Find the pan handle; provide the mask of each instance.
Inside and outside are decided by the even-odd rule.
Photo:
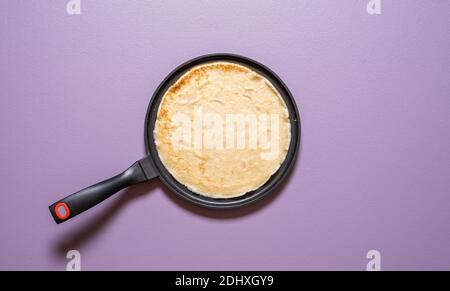
[[[59,224],[87,210],[113,195],[117,192],[129,186],[150,180],[158,175],[150,157],[148,157],[136,162],[126,170],[120,174],[79,191],[64,198],[56,202],[49,206],[49,209],[56,223]]]

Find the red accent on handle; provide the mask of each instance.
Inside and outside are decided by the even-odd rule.
[[[70,215],[70,210],[67,204],[63,202],[62,202],[55,204],[54,210],[56,215],[59,219],[63,220],[67,219]],[[64,214],[60,213],[60,208],[63,207],[65,211],[65,213]]]

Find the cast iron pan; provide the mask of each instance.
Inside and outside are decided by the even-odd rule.
[[[145,142],[148,156],[136,162],[129,168],[120,174],[68,196],[50,205],[49,209],[56,223],[61,223],[77,215],[94,206],[119,191],[129,186],[159,177],[167,187],[179,196],[195,204],[211,208],[222,209],[244,206],[256,201],[267,195],[277,187],[293,166],[300,141],[300,121],[297,107],[291,94],[286,86],[276,74],[260,63],[242,56],[231,54],[210,54],[193,59],[181,65],[168,75],[156,90],[148,106],[145,123]],[[166,91],[175,82],[185,73],[195,66],[216,61],[224,61],[236,63],[247,67],[262,75],[270,81],[280,93],[284,100],[288,109],[291,126],[291,139],[287,155],[280,168],[263,186],[240,197],[224,199],[211,198],[197,194],[175,180],[160,161],[154,141],[153,132],[160,102]]]

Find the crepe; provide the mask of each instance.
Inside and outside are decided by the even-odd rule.
[[[285,103],[276,88],[262,75],[244,66],[229,62],[212,62],[194,67],[178,79],[165,93],[159,106],[154,132],[154,138],[159,158],[172,176],[179,182],[195,193],[214,198],[231,198],[241,196],[262,186],[277,171],[284,160],[290,143],[290,129],[289,114]]]

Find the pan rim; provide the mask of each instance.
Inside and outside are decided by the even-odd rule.
[[[220,209],[226,209],[244,206],[257,201],[267,196],[275,190],[287,177],[290,173],[296,161],[296,157],[299,149],[301,136],[301,123],[298,108],[294,99],[286,84],[281,79],[277,74],[263,64],[242,55],[227,53],[212,53],[193,58],[181,64],[171,71],[158,86],[154,92],[148,105],[145,119],[144,132],[144,138],[147,154],[152,160],[156,168],[159,173],[159,177],[166,186],[179,197],[197,205],[209,208]],[[234,198],[213,198],[198,194],[190,190],[184,185],[175,180],[162,163],[159,157],[154,140],[153,131],[160,102],[166,91],[179,77],[190,69],[198,65],[218,61],[228,61],[243,65],[265,76],[279,91],[288,108],[291,127],[291,139],[288,151],[284,160],[279,169],[262,186],[255,190]]]

